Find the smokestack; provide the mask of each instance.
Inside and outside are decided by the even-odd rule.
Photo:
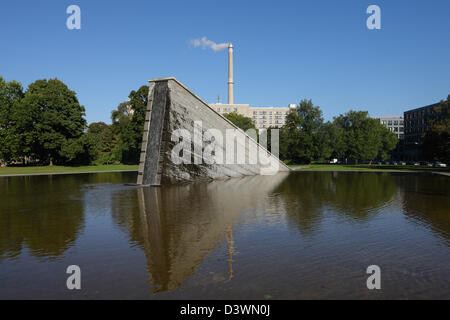
[[[229,61],[228,80],[228,104],[234,104],[234,95],[233,88],[234,84],[233,79],[233,46],[230,42],[228,49],[229,49]]]

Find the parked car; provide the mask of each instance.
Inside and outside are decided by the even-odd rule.
[[[447,166],[446,164],[439,162],[435,162],[434,165],[434,167],[441,168],[446,168]]]
[[[429,167],[433,167],[433,163],[429,162],[428,163],[427,161],[425,165]]]
[[[339,160],[338,162],[338,159],[331,159],[329,163],[332,164],[338,164]]]
[[[407,163],[403,161],[399,163],[401,164],[399,165],[406,166],[407,164]]]
[[[420,163],[418,162],[414,162],[413,165],[416,166],[420,166]]]
[[[394,162],[391,163],[395,166],[399,165],[398,164],[398,163],[394,161]]]

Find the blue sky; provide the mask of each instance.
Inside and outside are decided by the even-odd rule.
[[[219,94],[225,103],[227,92],[227,51],[217,52],[192,47],[189,40],[205,36],[216,42],[232,42],[235,47],[235,102],[261,106],[284,106],[308,98],[321,107],[327,120],[350,109],[367,110],[374,116],[403,114],[405,110],[437,102],[450,94],[450,24],[448,20],[450,0],[407,0],[277,1],[246,0],[234,1],[159,1],[45,0],[39,1],[5,0],[0,3],[0,75],[9,80],[19,80],[25,87],[37,79],[58,77],[77,93],[81,104],[85,106],[88,122],[101,121],[110,122],[110,113],[121,101],[126,101],[130,91],[138,88],[152,78],[175,76],[207,102],[216,102]],[[66,25],[66,8],[73,3],[81,7],[82,30],[67,30]],[[366,26],[366,9],[373,3],[381,8],[382,30],[368,30]]]

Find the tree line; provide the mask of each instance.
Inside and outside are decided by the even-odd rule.
[[[331,121],[325,122],[320,107],[314,105],[312,100],[304,100],[300,102],[296,108],[290,111],[286,117],[286,123],[280,130],[280,159],[290,164],[308,164],[312,162],[319,162],[334,158],[339,159],[347,159],[354,162],[379,159],[383,160],[390,157],[389,153],[397,147],[397,136],[375,119],[369,117],[368,111],[350,111],[335,118]],[[224,115],[236,125],[244,130],[250,128],[248,124],[251,119],[235,114]]]
[[[26,92],[18,81],[8,82],[0,76],[0,160],[1,164],[44,165],[76,165],[125,163],[134,164],[138,163],[139,159],[148,93],[148,86],[143,86],[136,91],[131,91],[128,102],[119,104],[117,109],[113,111],[111,116],[112,124],[98,123],[87,124],[84,106],[80,105],[75,92],[71,90],[59,79],[38,80],[29,85]]]
[[[84,106],[80,105],[75,92],[58,79],[38,80],[29,85],[26,91],[18,81],[7,82],[0,75],[0,162],[4,164],[46,165],[127,164],[138,164],[139,162],[149,87],[145,85],[136,90],[131,91],[126,102],[120,103],[116,109],[111,112],[111,124],[100,122],[87,124]],[[324,122],[322,110],[310,100],[303,100],[286,116],[286,123],[280,130],[280,158],[288,163],[305,164],[334,158],[358,161],[384,160],[390,157],[389,153],[397,147],[397,136],[375,119],[370,118],[368,112],[351,110],[334,118],[333,121]],[[448,100],[442,102],[438,109],[440,116],[433,124],[433,128],[424,137],[423,149],[427,156],[437,159],[449,159],[449,124],[448,109],[450,102],[450,95]],[[225,116],[244,131],[255,127],[252,119],[232,113]]]

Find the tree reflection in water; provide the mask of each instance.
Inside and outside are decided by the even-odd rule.
[[[83,203],[80,199],[83,192],[80,188],[79,177],[68,176],[64,177],[50,177],[36,177],[6,178],[0,179],[0,219],[0,258],[12,258],[20,255],[24,247],[28,248],[31,255],[40,258],[46,258],[55,259],[62,255],[75,241],[84,223]]]
[[[367,173],[321,172],[298,172],[290,175],[275,191],[283,200],[290,223],[298,228],[304,234],[311,234],[318,230],[325,208],[353,220],[363,222],[369,219],[376,213],[375,209],[390,201],[397,191],[396,179],[389,174]]]

